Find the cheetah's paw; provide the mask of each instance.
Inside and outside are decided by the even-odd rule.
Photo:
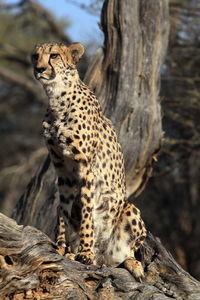
[[[57,245],[57,253],[62,256],[64,256],[66,251],[66,244],[63,242],[58,242]]]
[[[73,253],[66,253],[65,256],[66,257],[71,260],[75,260],[76,255]]]
[[[144,270],[142,265],[141,262],[138,261],[134,258],[129,258],[124,261],[124,266],[138,281],[142,282],[142,281],[144,278]]]
[[[79,253],[75,256],[75,260],[87,265],[89,265],[93,263],[93,254],[90,252],[81,252]]]

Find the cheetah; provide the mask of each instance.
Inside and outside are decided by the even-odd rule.
[[[49,153],[57,174],[60,201],[58,226],[59,232],[57,239],[58,248],[69,257],[85,264],[95,264],[99,265],[116,266],[123,263],[125,267],[140,281],[144,275],[142,264],[135,257],[135,253],[142,244],[146,236],[146,230],[139,211],[133,204],[128,202],[126,196],[124,162],[121,148],[111,121],[104,116],[100,104],[93,92],[80,80],[76,65],[84,52],[84,46],[79,43],[73,43],[67,46],[61,43],[51,42],[36,45],[32,57],[35,78],[43,85],[48,98],[48,106],[43,123],[43,130],[46,143]]]

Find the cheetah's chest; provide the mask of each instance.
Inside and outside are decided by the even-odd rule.
[[[64,131],[62,122],[58,121],[51,120],[50,118],[43,120],[43,134],[46,140],[48,141],[49,139],[53,140],[56,147],[60,147],[60,150],[66,148],[66,139],[67,135],[63,134],[67,132],[67,126]]]

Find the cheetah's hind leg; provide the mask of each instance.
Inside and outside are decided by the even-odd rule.
[[[108,248],[112,256],[112,258],[115,263],[119,262],[120,265],[123,262],[124,267],[139,281],[141,282],[144,277],[144,271],[141,262],[135,259],[135,254],[142,245],[146,236],[146,231],[144,223],[141,218],[139,209],[138,209],[130,202],[126,201],[125,203],[116,228],[115,233]]]

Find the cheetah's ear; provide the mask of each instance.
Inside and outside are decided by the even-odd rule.
[[[84,53],[85,49],[83,45],[79,43],[72,43],[69,47],[69,48],[74,65],[75,64],[77,63]]]

